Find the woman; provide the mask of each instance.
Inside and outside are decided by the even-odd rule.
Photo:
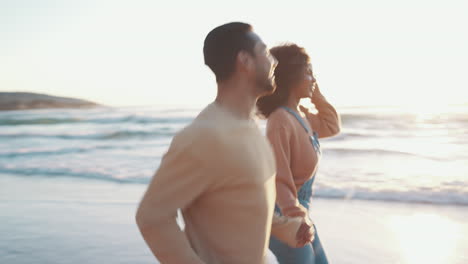
[[[277,88],[274,94],[261,98],[257,105],[261,115],[267,118],[267,136],[274,150],[277,164],[277,174],[276,179],[277,187],[276,212],[289,217],[301,217],[308,220],[308,212],[312,190],[312,185],[314,181],[321,155],[320,146],[318,138],[330,137],[340,133],[340,118],[333,106],[328,103],[320,91],[313,73],[309,57],[304,49],[294,44],[273,47],[270,52],[278,61],[278,65],[275,70],[275,79]],[[298,264],[307,263],[323,264],[328,262],[316,230],[315,226],[311,225],[315,232],[315,240],[300,248],[293,248],[273,237],[270,240],[270,248],[281,264],[290,263]],[[298,104],[302,98],[310,98],[317,110],[317,114],[312,113],[305,107]]]

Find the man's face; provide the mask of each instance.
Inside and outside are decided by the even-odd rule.
[[[256,92],[261,96],[272,94],[276,88],[274,77],[274,70],[277,65],[277,61],[270,53],[267,47],[260,38],[256,34],[252,32],[252,36],[256,41],[254,48],[254,54],[253,58],[255,67],[254,78],[258,89]]]

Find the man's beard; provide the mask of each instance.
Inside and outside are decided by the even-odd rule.
[[[260,96],[265,96],[273,94],[276,89],[276,84],[274,78],[270,79],[271,78],[264,78],[260,79],[261,78],[257,79],[257,88],[258,86]]]

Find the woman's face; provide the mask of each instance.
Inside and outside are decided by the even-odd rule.
[[[311,98],[313,94],[315,87],[316,80],[313,74],[312,68],[311,64],[308,64],[307,66],[302,69],[302,74],[299,76],[302,76],[301,80],[298,82],[294,90],[296,95],[299,99],[306,98]]]

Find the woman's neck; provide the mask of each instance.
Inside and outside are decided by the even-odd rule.
[[[285,106],[295,111],[300,112],[299,105],[300,98],[298,98],[292,94],[291,94],[288,99],[285,103],[284,106]]]

